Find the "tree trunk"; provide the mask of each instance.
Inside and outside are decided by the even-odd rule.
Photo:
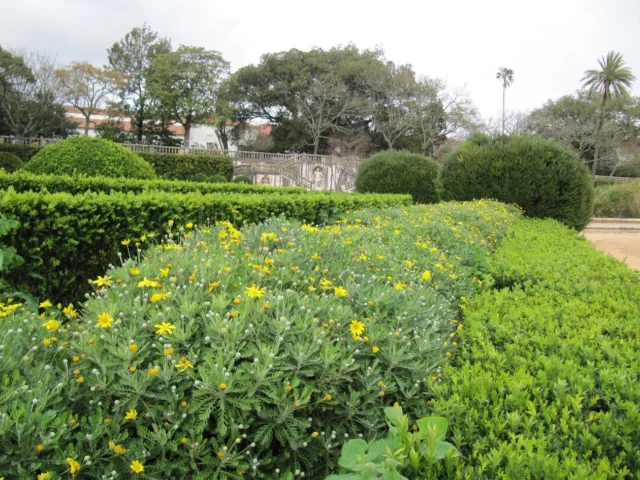
[[[90,118],[91,114],[90,113],[86,115],[85,116],[85,120],[84,135],[87,136],[89,135],[89,126]]]
[[[600,109],[600,114],[596,133],[595,146],[594,156],[591,173],[593,179],[595,180],[596,173],[599,154],[600,146],[600,140],[601,132],[603,124],[606,100],[607,98],[606,94],[603,94],[603,97]]]
[[[316,155],[318,154],[319,144],[320,138],[319,136],[315,138],[314,145],[314,149],[313,154]]]
[[[503,103],[502,122],[502,135],[505,135],[505,100],[506,90],[506,86],[503,85]]]
[[[183,126],[185,130],[184,133],[184,148],[186,149],[185,153],[188,153],[188,151],[190,144],[190,136],[191,124],[187,124]]]

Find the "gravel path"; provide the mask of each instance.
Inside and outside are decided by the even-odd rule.
[[[604,252],[628,264],[631,268],[640,269],[640,232],[607,231],[603,230],[601,231],[586,229],[583,233],[585,237],[589,239],[595,247]]]

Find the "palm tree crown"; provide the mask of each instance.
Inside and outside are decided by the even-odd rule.
[[[599,70],[594,69],[586,71],[582,80],[584,82],[583,87],[588,89],[590,93],[601,92],[605,101],[611,94],[612,89],[614,96],[626,96],[628,93],[627,88],[630,87],[635,78],[630,69],[624,66],[625,62],[622,53],[611,51],[606,56],[598,60],[600,66]]]
[[[501,67],[496,74],[496,78],[502,81],[503,88],[507,88],[507,87],[511,86],[514,81],[514,71],[509,68]]]

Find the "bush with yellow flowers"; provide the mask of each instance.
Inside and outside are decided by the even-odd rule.
[[[29,313],[17,304],[3,305],[0,326],[0,472],[8,478],[140,478],[276,478],[286,474],[318,478],[335,469],[343,441],[360,437],[369,440],[387,431],[383,407],[399,405],[415,419],[426,413],[433,386],[441,381],[440,370],[456,352],[461,313],[468,299],[492,284],[484,266],[508,225],[518,217],[518,210],[492,201],[389,209],[374,209],[348,214],[336,223],[322,227],[276,218],[238,230],[229,223],[171,228],[157,246],[122,261],[122,265],[92,280],[95,291],[82,309],[43,302],[38,312]]]

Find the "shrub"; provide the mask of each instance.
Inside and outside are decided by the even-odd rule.
[[[253,184],[253,182],[251,178],[246,176],[239,176],[233,179],[234,184],[235,183]]]
[[[29,478],[46,469],[57,477],[69,469],[66,457],[78,462],[82,478],[95,478],[115,470],[118,477],[131,477],[130,464],[140,462],[147,478],[237,478],[242,470],[250,478],[277,478],[276,469],[304,472],[306,478],[320,478],[335,467],[344,436],[372,439],[387,430],[383,408],[398,401],[412,418],[420,418],[427,408],[425,398],[453,346],[443,344],[442,337],[455,340],[452,319],[460,316],[460,296],[471,296],[478,287],[475,264],[487,258],[505,228],[516,216],[513,210],[495,203],[481,202],[468,205],[453,204],[355,212],[337,223],[322,228],[278,218],[237,230],[229,223],[190,229],[172,227],[166,244],[138,255],[123,248],[125,264],[92,281],[97,293],[85,305],[81,315],[68,305],[63,311],[42,302],[43,319],[4,306],[0,332],[3,343],[0,365],[4,393],[0,462],[9,478]]]
[[[492,198],[509,203],[514,203],[523,208],[526,215],[533,217],[549,217],[554,218],[571,227],[580,230],[587,225],[591,217],[593,194],[592,180],[587,169],[578,158],[555,143],[531,137],[512,136],[499,138],[483,145],[466,142],[446,157],[441,175],[444,198],[448,200],[468,200],[482,198]]]
[[[638,274],[616,260],[593,249],[587,240],[553,220],[519,220],[511,229],[488,265],[489,273],[507,289],[484,292],[467,305],[459,353],[454,366],[445,368],[443,382],[434,386],[433,414],[446,416],[463,459],[451,472],[441,472],[439,478],[637,478],[640,471],[640,391],[637,387],[640,359],[637,353],[640,342],[640,279]]]
[[[594,213],[594,217],[636,218],[640,218],[640,180],[599,187],[595,189]]]
[[[616,176],[625,177],[640,177],[640,158],[637,158],[631,161],[626,162],[619,166],[615,172]]]
[[[227,183],[228,179],[221,175],[214,175],[212,176],[207,178],[207,181],[210,183]]]
[[[137,241],[142,243],[165,229],[167,221],[191,222],[203,225],[216,221],[230,220],[239,225],[245,222],[260,222],[274,215],[284,214],[288,217],[313,222],[325,221],[333,215],[357,208],[409,204],[410,197],[395,195],[366,195],[309,193],[301,195],[269,195],[215,194],[203,195],[199,193],[177,194],[155,191],[139,193],[87,193],[75,195],[64,193],[33,192],[18,193],[9,189],[0,200],[0,210],[8,216],[21,222],[21,227],[7,236],[7,244],[15,247],[26,260],[24,268],[13,271],[9,277],[12,284],[30,291],[35,295],[45,295],[60,301],[77,301],[87,288],[86,279],[101,274],[109,264],[117,264],[122,240],[130,240],[132,249]]]
[[[180,154],[137,153],[153,166],[157,175],[162,178],[169,180],[189,180],[195,175],[200,173],[207,176],[218,175],[222,175],[226,181],[230,180],[233,170],[233,163],[231,157],[219,156]]]
[[[10,144],[11,143],[0,143],[0,152],[4,152],[11,153],[17,156],[25,163],[29,161],[34,155],[40,151],[43,147],[36,145]]]
[[[356,181],[356,191],[366,193],[407,193],[412,195],[414,202],[421,203],[430,203],[437,202],[439,198],[437,180],[439,166],[434,160],[420,155],[404,151],[384,151],[376,154],[364,161],[358,169]]]
[[[23,164],[22,160],[17,155],[7,152],[0,152],[0,169],[3,169],[8,172],[13,172],[22,168]]]
[[[150,180],[98,177],[74,177],[62,175],[36,175],[23,171],[12,174],[0,172],[0,189],[7,189],[12,186],[18,192],[47,190],[51,193],[61,192],[74,193],[84,193],[88,191],[111,193],[109,192],[132,192],[139,193],[150,190],[158,190],[175,193],[199,192],[204,193],[220,193],[225,192],[234,193],[269,194],[303,194],[308,192],[304,187],[284,187],[274,188],[265,186],[227,183],[217,184],[197,183],[186,181]]]
[[[208,180],[208,176],[203,173],[197,173],[191,177],[191,181],[198,182],[205,182]]]
[[[107,140],[83,136],[69,139],[49,145],[36,154],[25,166],[25,170],[38,174],[76,175],[119,177],[148,179],[155,176],[152,167],[144,160],[123,146]]]

